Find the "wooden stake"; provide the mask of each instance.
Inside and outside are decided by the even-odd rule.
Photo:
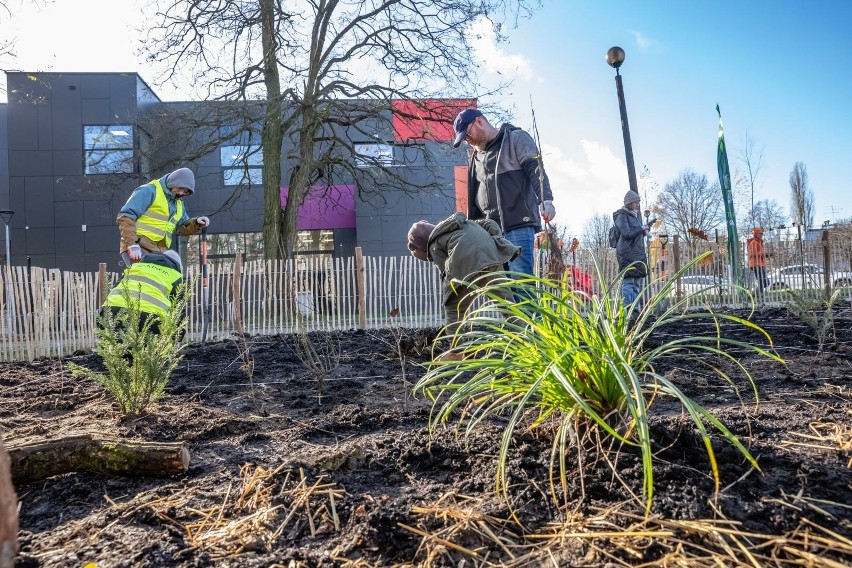
[[[17,534],[18,530],[18,500],[10,477],[10,459],[3,445],[2,439],[0,439],[0,568],[12,568],[15,563],[14,559],[18,548]]]
[[[365,276],[364,260],[361,247],[356,247],[355,251],[356,267],[356,276],[358,300],[359,329],[366,329],[366,299],[365,295],[366,291]]]

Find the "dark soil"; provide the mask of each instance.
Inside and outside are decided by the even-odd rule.
[[[553,426],[548,423],[515,435],[508,460],[508,495],[495,493],[496,456],[504,423],[494,419],[476,428],[465,443],[451,427],[438,429],[430,441],[428,400],[412,397],[412,384],[423,374],[429,332],[403,331],[404,369],[396,352],[397,337],[389,331],[352,331],[334,336],[342,354],[338,365],[324,380],[324,394],[318,397],[318,382],[298,357],[293,336],[248,337],[253,373],[248,372],[237,341],[190,345],[162,400],[144,417],[124,420],[109,396],[93,381],[72,377],[63,360],[0,364],[0,423],[7,446],[89,432],[135,440],[188,442],[192,458],[188,474],[172,479],[116,477],[78,471],[17,488],[20,501],[20,551],[17,566],[255,566],[588,566],[659,565],[683,555],[694,558],[687,565],[735,564],[749,560],[742,550],[752,550],[759,564],[774,556],[776,565],[833,560],[841,565],[852,563],[852,395],[850,391],[852,316],[844,312],[836,318],[837,339],[821,353],[807,327],[783,310],[764,310],[752,318],[769,331],[786,366],[748,354],[740,360],[757,381],[759,405],[739,369],[726,365],[738,390],[718,379],[700,362],[684,358],[665,361],[662,371],[723,421],[748,445],[763,471],[757,472],[717,435],[713,438],[720,469],[720,494],[716,496],[707,455],[693,425],[670,400],[660,397],[649,410],[656,449],[654,501],[649,518],[645,516],[640,455],[626,448],[609,454],[616,473],[593,447],[586,449],[580,469],[575,455],[569,456],[569,477],[556,505],[551,494],[549,468]],[[672,336],[694,335],[709,328],[696,322],[665,330]],[[99,366],[96,355],[81,354],[68,358],[81,365]],[[738,337],[762,343],[760,336],[736,331]],[[618,534],[643,529],[663,531],[649,535]],[[561,532],[569,534],[558,541],[542,537]]]

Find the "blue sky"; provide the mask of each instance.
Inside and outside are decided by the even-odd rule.
[[[590,212],[609,212],[617,207],[628,186],[613,70],[603,60],[608,47],[619,44],[627,53],[622,71],[636,170],[647,164],[660,190],[685,167],[706,174],[711,181],[716,181],[717,102],[722,110],[731,169],[743,166],[736,156],[747,133],[764,152],[754,199],[775,199],[787,213],[789,209],[789,174],[797,160],[805,163],[815,197],[815,222],[852,217],[852,183],[846,165],[852,162],[852,81],[841,60],[852,51],[852,2],[841,0],[645,1],[546,1],[543,9],[513,32],[504,53],[522,56],[522,65],[506,103],[516,103],[515,123],[529,127],[529,101],[532,97],[548,170],[557,192],[557,221],[567,222],[572,232],[578,232]],[[738,225],[748,227],[745,218]]]
[[[659,190],[687,167],[716,179],[717,102],[722,109],[732,170],[742,166],[736,155],[747,133],[764,152],[754,200],[775,199],[786,213],[789,208],[789,174],[796,160],[806,163],[815,200],[815,223],[852,217],[852,184],[847,166],[852,160],[852,77],[843,60],[852,50],[852,0],[679,0],[544,0],[544,7],[508,33],[509,41],[496,47],[488,29],[478,29],[477,53],[486,85],[512,77],[510,91],[496,99],[482,99],[482,103],[510,107],[514,124],[531,129],[530,98],[534,105],[546,166],[556,192],[557,224],[567,224],[570,233],[579,233],[588,216],[615,210],[628,186],[613,70],[604,61],[605,52],[616,44],[628,53],[622,71],[636,168],[648,167]],[[29,1],[15,7],[13,22],[0,22],[0,37],[16,38],[17,61],[3,61],[3,68],[64,71],[134,71],[153,84],[154,74],[134,53],[139,43],[132,28],[142,26],[137,0],[56,0],[38,9]],[[188,94],[154,87],[165,100],[186,99]]]

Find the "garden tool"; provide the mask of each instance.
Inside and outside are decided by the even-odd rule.
[[[209,283],[207,257],[208,239],[206,226],[201,230],[201,251],[200,255],[202,283],[202,344],[206,344],[207,337],[210,320],[209,289]]]

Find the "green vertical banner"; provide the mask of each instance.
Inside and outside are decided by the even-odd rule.
[[[723,125],[719,106],[717,103],[716,108],[719,118],[717,165],[721,189],[725,210],[730,266],[732,283],[743,286],[742,266],[740,258],[740,248],[735,216],[732,192],[731,179],[724,135]]]

